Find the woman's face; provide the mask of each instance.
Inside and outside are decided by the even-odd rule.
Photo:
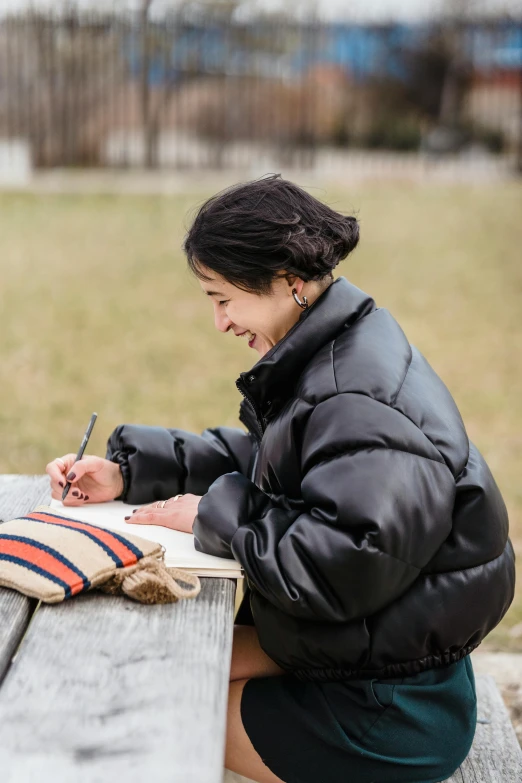
[[[298,320],[302,311],[293,298],[292,291],[294,287],[299,295],[304,283],[296,277],[291,285],[284,276],[273,281],[271,295],[260,295],[243,291],[205,267],[201,271],[211,279],[199,280],[201,287],[211,300],[214,312],[215,327],[224,333],[230,331],[248,341],[248,345],[263,356],[281,339]]]

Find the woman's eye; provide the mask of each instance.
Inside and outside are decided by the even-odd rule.
[[[222,300],[224,301],[219,301],[220,306],[221,305],[224,305],[228,303],[231,300]]]

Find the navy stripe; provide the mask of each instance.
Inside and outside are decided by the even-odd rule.
[[[108,554],[118,567],[125,567],[121,560],[111,548],[88,531],[77,528],[72,528],[59,522],[56,525],[67,529],[85,535],[98,545]],[[20,517],[19,519],[44,524],[56,524],[43,520],[39,520],[28,517]],[[39,513],[46,514],[58,520],[63,520],[64,518],[48,514],[47,512],[36,512]],[[67,518],[67,521],[78,522],[80,521]]]
[[[106,532],[110,533],[114,537],[121,543],[131,550],[138,560],[144,557],[144,553],[135,545],[130,541],[123,536],[116,532],[110,529],[107,529]],[[88,524],[87,522],[83,524]]]
[[[11,555],[0,553],[0,560],[8,561],[24,567],[40,575],[57,584],[64,589],[66,599],[71,597],[71,589],[67,583],[49,572],[24,559]]]
[[[144,553],[136,546],[122,535],[109,528],[104,528],[100,527],[100,528],[111,535],[133,552],[134,555],[139,559],[144,557]],[[58,520],[65,520],[73,522],[82,522],[82,524],[90,525],[92,523],[84,522],[81,520],[60,516],[47,512],[34,512],[37,513],[44,514]],[[42,521],[33,519],[32,521]],[[27,517],[23,518],[27,520]],[[92,527],[96,527],[94,524]]]
[[[90,586],[90,582],[87,576],[72,562],[58,551],[51,547],[34,539],[27,537],[0,533],[0,539],[10,540],[29,544],[51,555],[74,572],[78,576],[82,579],[84,587],[81,589],[88,589]]]

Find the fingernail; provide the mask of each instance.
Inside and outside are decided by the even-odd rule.
[[[134,509],[132,512],[132,514],[137,513],[135,512],[139,509]]]
[[[64,483],[60,481],[58,482],[59,484],[59,486],[63,488],[64,487]]]
[[[67,480],[70,481],[74,480],[76,478],[76,474],[74,472],[70,472],[67,476]]]
[[[127,516],[123,519],[128,520],[130,519],[130,516]]]
[[[75,491],[72,491],[72,495],[78,497],[80,494],[77,490],[73,490]]]
[[[84,499],[87,500],[89,499],[89,496],[87,495],[85,495]]]

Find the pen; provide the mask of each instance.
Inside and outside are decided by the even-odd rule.
[[[80,461],[83,455],[97,418],[97,413],[93,413],[92,415],[76,457],[76,461]],[[71,486],[71,482],[67,482],[65,486],[64,490],[62,494],[62,502],[66,497],[68,493]]]

